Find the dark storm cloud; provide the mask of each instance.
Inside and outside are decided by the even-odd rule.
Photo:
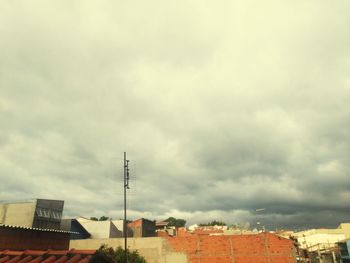
[[[87,1],[65,2],[60,1],[2,2],[0,10],[0,179],[0,199],[53,198],[66,200],[66,216],[99,216],[105,214],[117,218],[122,216],[122,152],[128,151],[132,166],[132,186],[129,205],[131,217],[162,218],[172,216],[185,218],[191,223],[216,219],[234,223],[250,222],[253,227],[258,221],[270,228],[280,227],[333,226],[342,221],[350,220],[349,210],[350,188],[349,180],[350,90],[350,63],[349,4],[345,1],[249,1],[206,3],[200,1],[168,3],[160,1],[100,2]],[[256,208],[266,208],[260,213],[255,212]]]

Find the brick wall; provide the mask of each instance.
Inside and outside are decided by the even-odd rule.
[[[203,263],[207,262],[214,263],[269,263],[296,263],[293,242],[290,240],[286,239],[267,233],[255,235],[205,236],[188,236],[172,237],[166,238],[171,248],[178,252],[185,252],[188,256],[188,262],[193,263]]]

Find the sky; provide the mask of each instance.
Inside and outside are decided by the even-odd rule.
[[[30,1],[4,0],[0,5],[0,200],[14,200],[41,198],[65,200],[64,217],[95,216],[123,217],[122,161],[123,152],[127,152],[131,170],[131,188],[128,192],[128,218],[135,219],[141,217],[160,220],[170,216],[187,219],[187,225],[219,220],[232,224],[249,224],[254,228],[258,222],[270,229],[287,228],[335,227],[339,222],[350,222],[350,15],[350,2],[346,0],[333,1],[329,0],[233,0],[211,1],[196,0],[158,1],[105,1],[34,0]]]

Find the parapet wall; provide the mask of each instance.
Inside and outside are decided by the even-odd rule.
[[[138,250],[146,259],[148,263],[229,263],[296,263],[293,241],[268,233],[263,233],[254,235],[224,235],[218,236],[198,235],[161,238],[163,237],[137,238],[128,238],[128,247],[132,250]],[[70,248],[81,249],[97,249],[103,244],[113,247],[124,246],[124,238],[113,238],[111,239],[98,239],[72,240],[70,243]]]
[[[180,252],[176,252],[168,246],[166,239],[158,237],[149,237],[147,238],[128,238],[128,248],[132,250],[138,250],[142,256],[144,256],[148,263],[186,263],[188,262],[186,253]],[[124,238],[111,238],[109,239],[94,239],[72,240],[70,242],[70,248],[79,249],[98,249],[102,244],[106,244],[107,246],[115,248],[119,246],[124,247]]]

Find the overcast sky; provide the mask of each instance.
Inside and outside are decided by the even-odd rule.
[[[350,219],[350,4],[347,0],[240,0],[205,1],[201,0],[150,1],[24,1],[10,0],[0,2],[0,200],[13,200],[33,198],[65,199],[65,216],[101,216],[122,217],[122,152],[127,151],[131,163],[130,218],[164,219],[170,216],[184,218],[191,224],[217,219],[232,223],[249,223],[253,226],[259,221],[268,227],[332,227]]]

